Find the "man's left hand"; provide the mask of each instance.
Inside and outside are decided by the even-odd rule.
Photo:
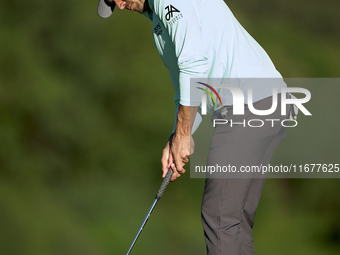
[[[167,168],[171,167],[175,171],[173,172],[178,172],[180,174],[184,174],[186,170],[185,171],[184,167],[189,161],[190,156],[194,153],[194,141],[191,135],[187,136],[178,136],[174,135],[172,141],[171,140],[170,153],[170,163]],[[172,181],[176,179],[177,178],[172,178]]]

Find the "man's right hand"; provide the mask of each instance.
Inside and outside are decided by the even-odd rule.
[[[165,177],[167,173],[169,168],[171,167],[173,171],[173,176],[172,174],[171,181],[177,180],[176,179],[181,176],[177,171],[172,155],[172,154],[170,151],[170,142],[168,141],[164,149],[163,150],[161,161],[162,165],[162,169],[163,173],[162,177],[164,178]],[[172,135],[171,138],[169,139],[172,139]]]

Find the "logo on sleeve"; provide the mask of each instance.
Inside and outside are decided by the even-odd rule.
[[[169,5],[165,7],[165,10],[168,12],[165,14],[165,18],[169,23],[169,25],[171,25],[181,18],[183,17],[183,16],[178,9],[171,5]]]
[[[162,32],[163,32],[161,27],[159,23],[154,27],[154,33],[158,36],[162,34]]]

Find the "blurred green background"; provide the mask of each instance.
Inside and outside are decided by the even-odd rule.
[[[170,79],[153,44],[151,23],[144,17],[126,10],[117,12],[108,20],[100,19],[96,13],[97,1],[62,0],[50,2],[41,0],[21,1],[1,0],[0,8],[0,254],[12,255],[125,254],[149,208],[161,181],[160,155],[174,123],[173,91]],[[284,77],[338,77],[340,72],[340,20],[338,14],[340,3],[335,0],[298,0],[274,1],[228,0],[227,3],[244,26],[266,50]],[[340,191],[338,179],[267,179],[254,228],[256,255],[340,254]],[[200,207],[204,179],[193,179],[187,174],[169,186],[133,250],[132,254],[206,254],[200,218]],[[340,89],[313,88],[312,96],[322,102],[321,106],[310,103],[308,108],[319,117],[301,117],[298,128],[289,131],[286,140],[281,143],[273,158],[272,164],[281,162],[290,163],[298,158],[303,163],[339,163],[340,140],[338,133],[339,121],[322,122],[322,116],[338,116]],[[321,111],[326,105],[331,112]]]

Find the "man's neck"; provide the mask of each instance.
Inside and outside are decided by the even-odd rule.
[[[148,0],[145,0],[144,6],[145,4],[145,10],[147,10],[149,14],[151,11],[152,11],[149,5]]]

